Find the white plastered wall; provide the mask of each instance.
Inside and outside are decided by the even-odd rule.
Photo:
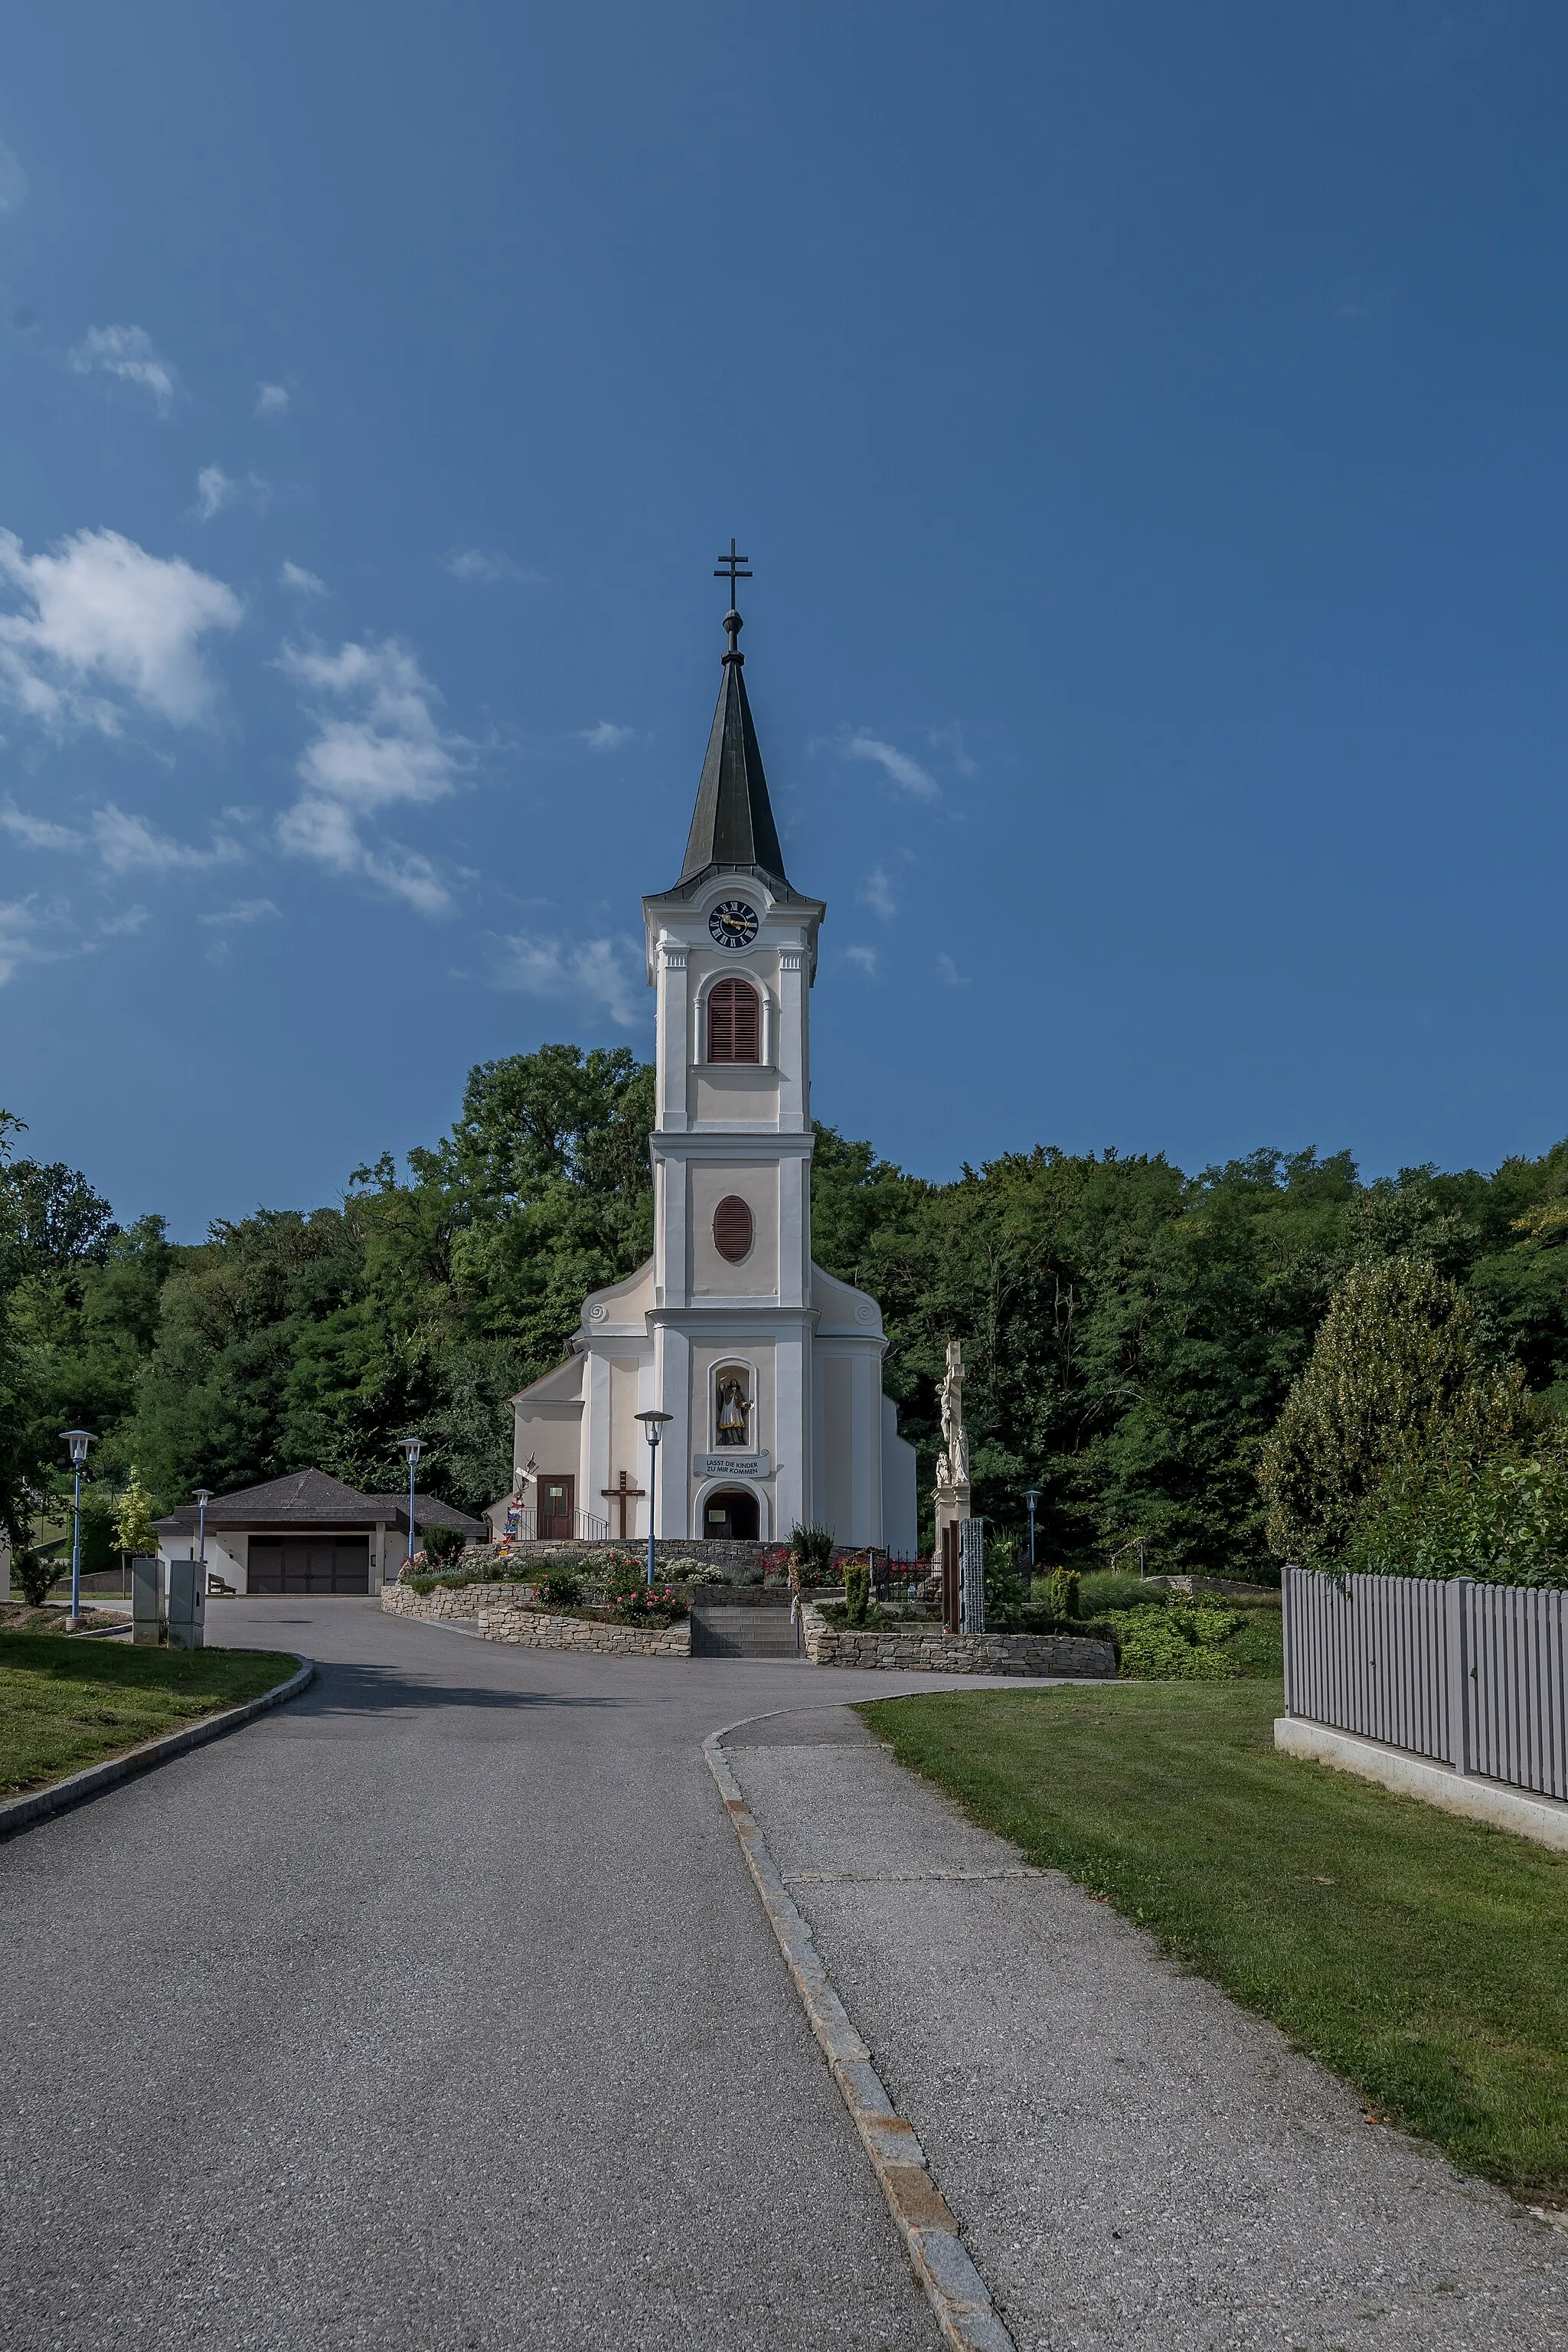
[[[779,1169],[773,1161],[692,1160],[688,1169],[689,1260],[692,1296],[770,1297],[777,1295],[779,1266]],[[749,1255],[736,1264],[727,1260],[718,1252],[713,1234],[713,1217],[721,1201],[731,1195],[744,1199],[753,1213],[754,1236]]]

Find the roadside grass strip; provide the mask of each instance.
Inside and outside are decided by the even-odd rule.
[[[1279,1683],[1094,1685],[1035,1693],[949,1693],[869,1703],[858,1710],[903,1764],[929,1777],[1037,1867],[1058,1869],[1152,1933],[1176,1963],[1210,1979],[1361,2092],[1370,2124],[1394,2124],[1433,2141],[1458,2165],[1528,2199],[1568,2204],[1568,1858],[1274,1750],[1272,1725],[1283,1704]]]
[[[299,1660],[291,1654],[216,1649],[190,1652],[121,1647],[59,1635],[0,1633],[0,1796],[29,1791],[216,1712],[252,1700],[299,1672]]]

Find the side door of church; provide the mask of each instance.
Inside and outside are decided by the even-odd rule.
[[[538,1479],[537,1533],[539,1538],[571,1540],[575,1537],[574,1477],[567,1475],[542,1475]]]

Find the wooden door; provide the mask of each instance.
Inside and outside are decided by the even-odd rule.
[[[571,1540],[575,1538],[574,1477],[571,1475],[541,1474],[539,1477],[536,1528],[538,1538]]]

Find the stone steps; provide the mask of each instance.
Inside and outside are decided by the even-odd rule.
[[[702,1606],[691,1618],[692,1655],[700,1655],[797,1660],[803,1654],[786,1606]]]

